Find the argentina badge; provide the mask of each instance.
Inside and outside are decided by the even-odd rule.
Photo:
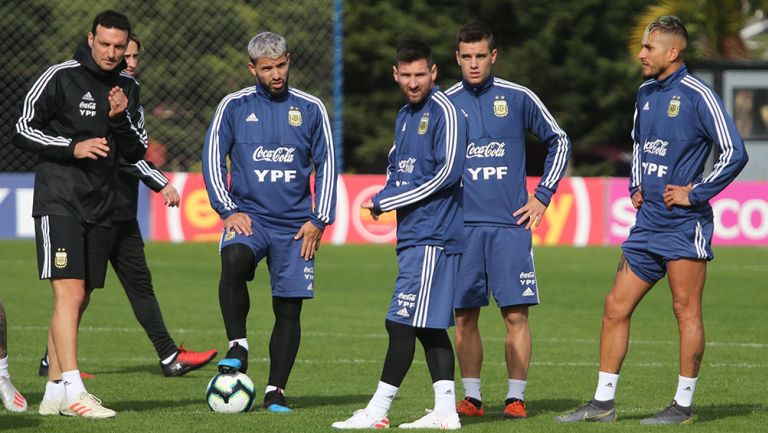
[[[288,112],[288,120],[290,125],[296,127],[300,126],[302,123],[302,116],[300,111],[299,111],[298,107],[290,107],[290,108]]]
[[[429,118],[429,113],[427,112],[428,113],[424,113],[419,123],[417,131],[419,135],[423,135],[427,132],[428,128]]]
[[[673,96],[669,103],[667,113],[668,117],[675,117],[679,114],[681,102],[680,100],[680,96]]]
[[[503,117],[507,116],[508,112],[508,106],[506,101],[503,96],[496,96],[493,105],[493,110],[494,114],[498,117]]]

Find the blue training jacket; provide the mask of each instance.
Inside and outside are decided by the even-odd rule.
[[[258,83],[226,96],[220,103],[206,135],[202,156],[203,174],[211,206],[224,219],[237,212],[244,212],[267,227],[286,230],[297,230],[308,220],[321,229],[332,223],[335,216],[337,171],[330,125],[325,107],[319,98],[291,87],[285,95],[276,99]],[[313,206],[309,180],[314,165],[315,171],[315,202]],[[232,177],[228,183],[228,171]]]
[[[548,205],[566,171],[571,145],[568,137],[536,95],[526,87],[491,76],[484,83],[474,87],[463,81],[452,86],[446,93],[454,104],[468,120],[469,140],[466,155],[466,169],[464,173],[465,221],[466,225],[485,225],[518,226],[512,214],[527,203],[525,141],[526,131],[530,131],[545,143],[548,149],[542,178],[535,190],[534,195],[543,205]]]
[[[418,245],[431,245],[443,247],[447,255],[463,252],[465,246],[463,227],[463,201],[461,183],[467,139],[466,123],[444,93],[436,85],[421,104],[404,106],[397,115],[395,126],[395,140],[388,157],[387,180],[385,187],[372,198],[375,210],[385,212],[397,209],[397,250]]]
[[[637,214],[636,225],[647,229],[659,231],[672,231],[695,228],[700,220],[714,218],[708,201],[720,192],[734,179],[747,163],[748,159],[743,141],[730,117],[726,112],[720,99],[710,88],[699,79],[689,73],[684,65],[664,80],[648,80],[640,86],[637,97],[632,135],[634,142],[630,181],[630,195],[641,187],[644,201]],[[693,184],[693,188],[689,194],[690,207],[676,206],[668,210],[664,204],[663,195],[667,184],[682,186]],[[713,143],[717,145],[720,153],[718,160],[710,174],[704,177],[704,167]]]

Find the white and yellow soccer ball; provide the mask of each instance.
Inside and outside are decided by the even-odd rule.
[[[253,405],[255,398],[255,388],[251,379],[243,373],[238,372],[233,374],[218,374],[209,381],[206,391],[206,400],[208,405],[214,412],[227,413],[248,412]]]

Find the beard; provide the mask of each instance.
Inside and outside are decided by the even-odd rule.
[[[280,97],[285,95],[288,91],[288,76],[287,73],[285,77],[282,81],[283,85],[279,90],[274,90],[271,86],[271,81],[265,82],[259,78],[258,80],[261,86],[273,97]]]

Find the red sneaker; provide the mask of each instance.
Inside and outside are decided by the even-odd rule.
[[[181,345],[174,360],[170,363],[166,365],[161,365],[164,375],[167,377],[181,376],[189,372],[202,367],[209,363],[218,353],[216,350],[211,350],[203,352],[198,352],[187,350]]]
[[[480,402],[474,399],[468,397],[463,400],[459,401],[456,408],[457,413],[462,416],[475,417],[484,416],[484,408],[482,407]],[[472,400],[477,401],[477,404],[472,401]]]
[[[524,401],[514,398],[507,400],[506,405],[504,411],[504,416],[507,418],[518,419],[527,417],[526,409],[526,405]]]

